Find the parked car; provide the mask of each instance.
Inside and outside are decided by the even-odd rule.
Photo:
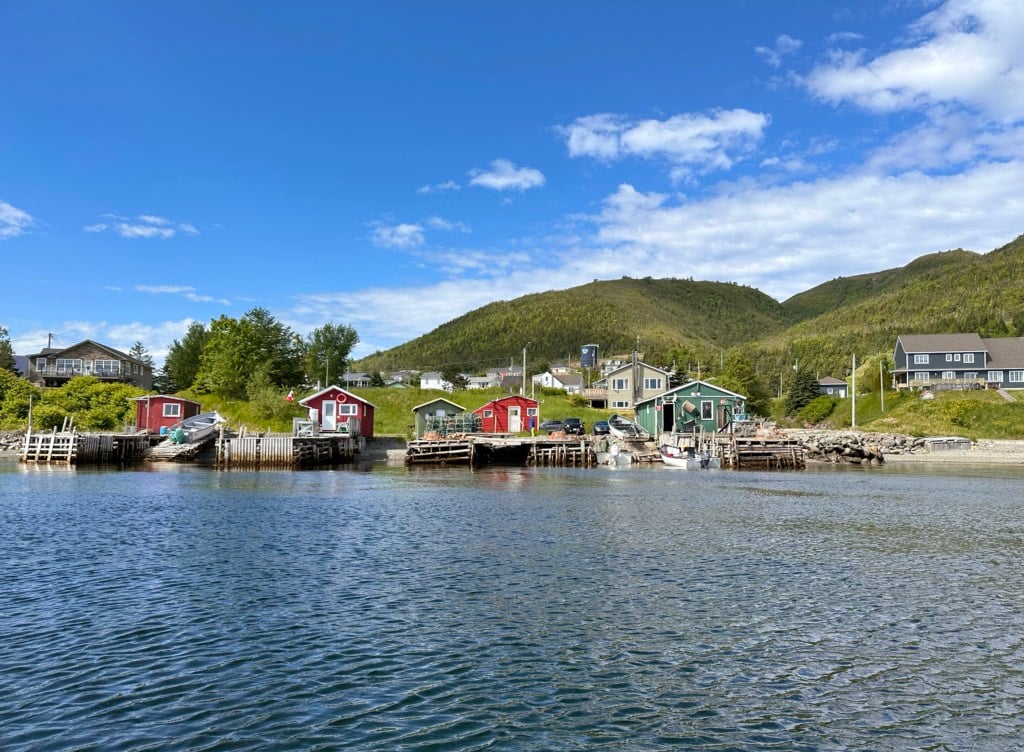
[[[564,420],[564,429],[567,434],[582,435],[585,433],[585,424],[581,419],[574,417],[569,417]]]
[[[565,424],[563,420],[547,420],[540,423],[539,430],[543,432],[550,433],[565,430]]]
[[[608,435],[610,432],[609,425],[607,421],[601,420],[594,423],[592,428],[592,432],[595,436],[598,435]]]

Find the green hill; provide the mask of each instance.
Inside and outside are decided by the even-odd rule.
[[[663,353],[679,345],[692,349],[733,347],[771,332],[779,332],[796,320],[779,302],[756,289],[735,284],[674,279],[623,279],[611,281],[597,281],[571,289],[527,295],[514,300],[491,303],[459,317],[414,340],[387,351],[376,353],[352,364],[353,369],[367,371],[414,367],[439,370],[452,365],[463,371],[477,371],[508,364],[528,346],[531,361],[569,359],[578,360],[581,346],[596,343],[604,354],[629,353],[638,344],[646,354]]]
[[[694,353],[706,364],[730,350],[743,352],[759,374],[776,384],[797,362],[820,375],[844,375],[854,353],[860,357],[892,352],[896,337],[903,333],[977,332],[986,337],[1024,336],[1024,240],[1024,236],[984,255],[960,249],[921,256],[903,267],[831,280],[780,303],[756,289],[732,283],[653,278],[599,281],[566,290],[540,293],[492,303],[459,317],[410,342],[356,361],[352,368],[367,371],[412,368],[440,370],[451,366],[467,373],[518,361],[523,348],[528,346],[531,363],[578,358],[582,344],[597,343],[603,355],[628,353],[638,346],[648,362],[665,365],[680,351]]]

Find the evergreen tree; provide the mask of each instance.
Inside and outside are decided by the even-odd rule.
[[[188,329],[181,341],[174,340],[169,349],[164,366],[163,393],[172,393],[191,387],[195,382],[200,365],[202,355],[210,336],[209,330],[200,322],[194,322]]]
[[[16,372],[14,355],[7,328],[0,325],[0,370],[4,370]]]
[[[806,405],[819,396],[819,386],[814,374],[808,370],[799,368],[794,376],[793,381],[787,394],[785,403],[787,415],[793,415]]]
[[[140,341],[136,341],[128,354],[131,357],[153,368],[154,362],[152,357],[144,346]]]

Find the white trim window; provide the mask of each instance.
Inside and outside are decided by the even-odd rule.
[[[116,360],[111,360],[97,359],[94,364],[95,372],[96,374],[106,376],[115,376],[120,375],[120,361]]]
[[[351,403],[344,403],[338,405],[336,414],[339,416],[354,416],[358,415],[358,405]]]
[[[483,418],[493,418],[494,414],[493,410],[489,409],[483,411],[483,415],[482,413]]]
[[[929,364],[929,356],[927,353],[919,354],[914,354],[913,361],[915,365],[925,364]]]
[[[533,416],[534,417],[538,416],[539,412],[539,408],[535,407],[527,407],[527,417]]]
[[[1013,383],[1019,383],[1024,382],[1024,370],[1010,370],[1008,373],[1008,382]]]
[[[943,371],[942,378],[946,380],[951,380],[956,379],[956,371]]]
[[[619,401],[611,401],[610,406],[612,408],[629,409],[631,404],[627,401]]]
[[[930,381],[930,372],[924,371],[918,371],[914,372],[913,379],[917,381]]]
[[[953,354],[951,353],[946,353],[945,358],[946,362],[952,362],[953,360]]]
[[[963,374],[963,378],[968,380],[977,379],[977,372],[968,371]]]
[[[714,400],[701,400],[701,420],[710,420],[714,419]]]
[[[180,417],[181,411],[181,405],[178,403],[163,403],[163,417],[172,418],[176,418]]]
[[[77,373],[82,371],[83,363],[82,359],[59,359],[56,360],[56,368],[58,373],[72,372]]]
[[[963,363],[971,363],[973,364],[975,360],[973,352],[963,353]]]
[[[991,370],[987,372],[987,382],[1003,382],[1003,371],[999,370]]]
[[[644,379],[644,390],[662,390],[662,379],[659,377],[650,377]]]
[[[618,378],[616,379],[612,379],[611,389],[615,391],[625,391],[629,389],[629,378]]]

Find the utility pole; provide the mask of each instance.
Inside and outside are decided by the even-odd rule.
[[[851,393],[852,397],[851,408],[851,420],[852,428],[856,429],[856,355],[853,353],[852,360],[851,385]]]
[[[527,348],[531,343],[528,342],[526,346],[524,346],[522,354],[523,361],[522,366],[523,371],[522,378],[522,384],[521,395],[525,397],[526,393],[526,358]]]

